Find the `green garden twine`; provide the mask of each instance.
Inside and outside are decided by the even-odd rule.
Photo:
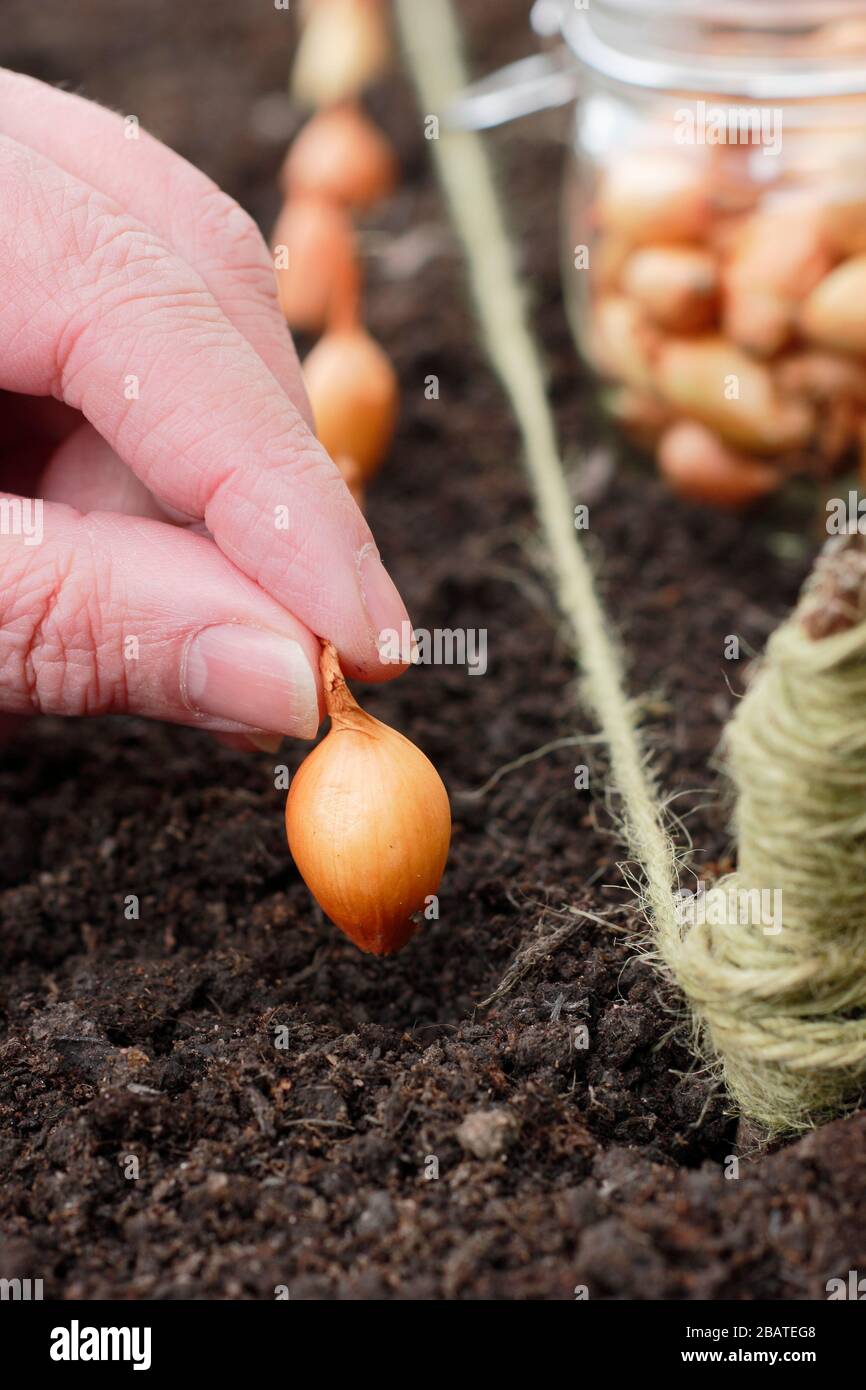
[[[821,557],[793,615],[770,639],[764,658],[726,730],[723,747],[736,798],[734,826],[738,847],[738,869],[691,903],[676,938],[669,934],[667,959],[695,1014],[702,1050],[721,1066],[726,1084],[743,1111],[773,1132],[801,1130],[830,1117],[856,1102],[866,1085],[866,549],[858,536],[852,541],[832,542]]]

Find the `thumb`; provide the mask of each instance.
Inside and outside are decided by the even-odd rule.
[[[232,566],[210,539],[150,519],[95,512],[83,516],[67,506],[0,494],[0,712],[7,714],[91,715],[126,712],[229,733],[261,730],[305,738],[313,737],[320,721],[318,643],[308,629]]]

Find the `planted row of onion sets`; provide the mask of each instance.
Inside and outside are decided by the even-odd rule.
[[[284,202],[272,235],[281,308],[291,329],[321,335],[302,365],[318,437],[361,505],[366,482],[378,471],[392,442],[398,411],[398,381],[390,359],[360,321],[362,268],[352,216],[389,195],[397,185],[397,161],[391,143],[367,115],[360,100],[365,89],[384,75],[391,58],[391,40],[384,0],[306,0],[292,78],[293,96],[314,110],[289,149],[279,177]],[[334,646],[323,642],[321,669],[330,730],[293,777],[286,805],[286,834],[297,868],[325,914],[363,950],[382,956],[399,950],[416,931],[420,915],[430,911],[447,858],[451,827],[448,797],[439,775],[424,754],[403,736],[363,711],[348,691]]]
[[[866,183],[859,165],[864,145],[863,130],[786,131],[783,156],[775,163],[761,151],[731,144],[678,149],[661,120],[648,147],[622,155],[602,173],[592,211],[596,239],[590,251],[591,302],[584,335],[585,352],[614,387],[609,403],[623,426],[654,448],[659,469],[674,489],[692,499],[734,507],[747,506],[777,489],[794,473],[828,476],[859,451],[866,459]]]
[[[314,0],[307,12],[293,72],[294,95],[316,108],[286,154],[279,180],[284,202],[272,235],[280,303],[290,329],[321,336],[302,366],[319,439],[339,468],[357,501],[362,502],[364,486],[380,467],[391,443],[398,410],[398,381],[391,362],[360,321],[362,267],[352,214],[369,208],[395,190],[398,160],[388,139],[367,116],[359,99],[364,88],[381,75],[390,55],[386,16],[380,0]]]

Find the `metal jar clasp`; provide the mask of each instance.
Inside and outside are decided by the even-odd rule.
[[[535,54],[508,65],[465,89],[447,108],[443,120],[447,129],[464,131],[488,129],[537,112],[566,105],[578,97],[579,77],[578,63],[564,44],[543,53]],[[536,0],[530,16],[532,27],[542,37],[552,37],[561,32],[565,0]]]

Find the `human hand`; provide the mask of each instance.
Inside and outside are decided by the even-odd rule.
[[[272,263],[253,220],[206,177],[148,135],[101,107],[23,76],[0,70],[0,711],[6,715],[131,713],[204,727],[245,745],[250,730],[313,737],[321,713],[317,636],[333,640],[348,675],[383,680],[400,670],[378,660],[377,633],[408,618],[366,523],[314,435],[294,349],[277,306]]]

